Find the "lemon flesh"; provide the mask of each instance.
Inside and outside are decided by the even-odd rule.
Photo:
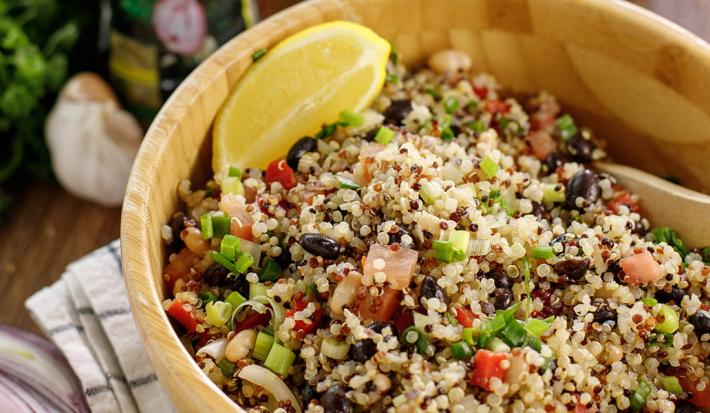
[[[218,172],[229,166],[251,166],[264,168],[271,160],[283,157],[293,143],[301,137],[317,133],[323,124],[335,122],[342,110],[359,111],[369,106],[379,93],[385,80],[387,60],[390,52],[390,44],[367,28],[353,23],[337,21],[312,27],[287,38],[250,67],[231,93],[215,120],[213,139],[213,169]]]

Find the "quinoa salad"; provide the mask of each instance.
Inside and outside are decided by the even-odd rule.
[[[199,190],[184,180],[177,190],[184,207],[161,229],[169,257],[163,272],[168,298],[162,303],[185,347],[205,374],[240,406],[251,412],[628,412],[710,412],[710,282],[710,249],[688,249],[673,230],[648,221],[639,212],[644,201],[617,184],[613,177],[594,171],[592,161],[605,158],[604,144],[567,114],[549,93],[513,98],[490,75],[439,70],[436,58],[430,66],[408,72],[392,54],[384,89],[369,109],[359,112],[343,111],[337,123],[325,124],[317,135],[302,138],[265,169],[232,167],[218,173]],[[464,59],[454,51],[446,51],[449,60]]]

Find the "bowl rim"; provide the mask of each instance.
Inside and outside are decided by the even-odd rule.
[[[348,4],[364,0],[312,0],[291,6],[260,22],[224,44],[186,78],[164,104],[148,130],[131,169],[122,209],[120,238],[121,262],[133,316],[149,357],[157,375],[173,403],[183,402],[188,405],[175,405],[180,411],[189,411],[213,409],[244,412],[244,410],[224,394],[201,370],[181,343],[163,308],[157,278],[151,271],[149,252],[145,247],[152,239],[150,231],[160,231],[147,221],[150,197],[159,172],[155,162],[165,151],[183,116],[205,89],[198,81],[212,81],[226,72],[225,64],[219,60],[222,55],[230,55],[233,60],[250,55],[259,48],[272,45],[290,33],[300,17],[299,26],[311,26],[332,19],[328,12],[347,10]],[[710,60],[710,45],[698,36],[665,18],[639,6],[622,0],[605,1],[591,0],[578,0],[587,7],[614,15],[619,23],[632,23],[651,26],[687,46],[692,55]],[[167,358],[180,364],[176,366],[164,366],[159,363]],[[195,395],[185,395],[180,391],[188,387],[194,390]],[[174,369],[187,374],[182,377],[171,377]],[[147,330],[156,323],[162,328]],[[174,384],[183,382],[179,388]],[[552,2],[562,0],[542,0]],[[280,34],[274,37],[274,31]]]

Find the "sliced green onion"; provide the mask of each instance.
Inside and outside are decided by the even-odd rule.
[[[401,341],[406,344],[410,346],[415,346],[419,354],[425,355],[428,347],[428,341],[424,335],[415,326],[409,326],[401,335]]]
[[[235,262],[234,266],[236,270],[240,273],[245,273],[254,262],[254,259],[252,255],[248,253],[242,253]]]
[[[439,184],[431,182],[424,182],[421,186],[419,193],[422,199],[428,204],[433,204],[440,198],[444,195],[444,191]]]
[[[233,177],[240,178],[241,176],[241,172],[240,168],[234,166],[230,166],[228,172],[228,177]]]
[[[202,291],[199,296],[202,302],[202,303],[206,305],[208,303],[216,300],[217,296],[210,291]]]
[[[389,143],[393,139],[394,135],[394,131],[387,127],[383,126],[378,129],[378,130],[375,136],[374,140],[379,143],[385,145]]]
[[[290,350],[278,343],[273,343],[268,355],[264,362],[264,366],[273,371],[273,372],[282,376],[287,376],[289,369],[295,360],[296,357],[294,353]]]
[[[480,163],[480,168],[489,179],[495,177],[499,168],[498,164],[489,157],[485,156]]]
[[[365,120],[363,115],[357,113],[349,110],[344,111],[340,112],[339,117],[342,126],[357,127],[362,126]]]
[[[267,296],[267,289],[268,289],[264,284],[260,283],[251,283],[249,287],[249,299],[253,299],[254,297],[263,296]]]
[[[497,337],[493,337],[488,340],[487,344],[485,347],[490,350],[496,352],[508,353],[511,349],[504,341]]]
[[[456,342],[451,344],[450,349],[452,355],[455,359],[460,360],[470,360],[473,356],[473,351],[470,346],[465,341]]]
[[[235,309],[239,307],[242,303],[246,301],[246,297],[245,299],[239,292],[235,291],[232,291],[225,299],[225,301],[232,305],[233,309]]]
[[[557,119],[555,124],[558,129],[563,140],[567,141],[577,134],[578,130],[574,121],[569,114],[565,114]]]
[[[471,129],[477,134],[479,134],[485,131],[485,125],[483,121],[479,119],[474,121],[469,122],[467,126]]]
[[[259,275],[259,280],[263,282],[266,281],[273,281],[277,280],[280,276],[282,271],[281,267],[275,260],[269,259],[266,264],[261,271]]]
[[[679,395],[683,393],[683,389],[677,377],[673,376],[666,376],[661,379],[663,385],[666,390],[672,394]]]
[[[253,353],[253,357],[258,360],[262,361],[266,360],[273,345],[275,341],[274,337],[262,331],[260,331],[257,335],[254,346]]]
[[[241,178],[237,177],[233,177],[229,176],[230,177],[225,177],[222,181],[222,192],[229,194],[242,195],[245,193]]]
[[[217,366],[221,371],[225,377],[231,378],[236,370],[236,364],[230,361],[225,358],[221,360],[216,363]]]
[[[442,129],[440,134],[440,138],[445,141],[450,141],[455,138],[454,134],[451,128],[447,126]]]
[[[427,94],[428,94],[434,98],[434,100],[438,102],[439,101],[442,99],[442,94],[441,96],[440,92],[435,89],[431,88],[428,88],[423,91]]]
[[[534,258],[539,259],[550,259],[554,257],[555,256],[555,252],[552,246],[536,246],[534,249],[533,254]]]
[[[433,247],[437,260],[444,262],[450,263],[455,261],[456,251],[451,241],[437,240],[433,242]]]
[[[553,203],[564,202],[566,199],[566,192],[564,186],[560,184],[542,184],[543,194],[543,202],[549,203]]]
[[[649,307],[653,307],[658,303],[657,299],[656,299],[652,297],[645,297],[641,299],[642,303]]]
[[[458,260],[462,260],[466,258],[468,252],[469,246],[470,236],[470,232],[463,230],[455,230],[450,234],[449,240],[455,250],[455,258]]]
[[[454,114],[458,109],[460,105],[459,101],[456,97],[452,96],[448,96],[444,101],[444,108],[447,114]]]
[[[536,351],[540,352],[542,347],[542,343],[540,339],[532,334],[528,334],[522,345],[525,346],[532,348]]]
[[[462,336],[463,340],[464,341],[471,346],[474,345],[474,339],[477,339],[478,337],[479,330],[475,328],[471,327],[467,328],[464,328],[462,332]]]
[[[230,261],[234,261],[237,257],[240,250],[240,238],[228,234],[224,236],[220,244],[220,254]]]
[[[225,257],[219,253],[215,251],[211,251],[210,256],[213,260],[229,270],[231,272],[235,274],[240,274],[240,273],[236,268],[232,262]]]
[[[330,336],[325,338],[322,342],[320,350],[325,356],[331,358],[335,360],[342,360],[346,358],[351,344],[346,341],[339,341],[335,336]]]
[[[664,320],[661,322],[656,324],[655,329],[656,331],[667,334],[671,334],[677,331],[679,327],[679,316],[677,312],[670,306],[666,304],[662,304],[659,309],[655,311],[655,315],[657,319],[661,318]]]
[[[206,316],[207,321],[211,324],[216,327],[222,327],[228,322],[231,317],[233,308],[230,303],[222,301],[211,301],[205,306]]]
[[[483,323],[479,333],[478,342],[479,347],[486,347],[488,342],[500,332],[513,317],[519,306],[519,303],[516,303],[504,311],[497,311],[495,317]]]
[[[500,334],[502,339],[509,345],[513,347],[517,347],[524,343],[526,338],[528,334],[525,328],[515,319],[511,319],[501,331]]]
[[[230,218],[222,213],[212,214],[212,218],[213,236],[215,238],[222,238],[229,233],[230,227]]]
[[[268,51],[269,50],[265,48],[261,48],[252,53],[252,58],[253,62],[256,62],[262,58]]]
[[[446,317],[449,324],[454,326],[458,325],[458,321],[456,319],[451,313],[447,311],[445,314]]]
[[[555,318],[556,317],[552,316],[548,318],[543,320],[539,319],[528,319],[525,324],[526,330],[535,336],[538,337],[542,336],[550,327]]]
[[[517,135],[523,134],[525,130],[520,124],[519,122],[513,119],[509,118],[502,118],[499,122],[501,132],[507,135],[510,130],[509,125],[514,124],[516,127],[514,131],[511,131]]]
[[[630,398],[630,402],[631,408],[635,411],[640,410],[645,404],[649,395],[650,395],[652,389],[650,385],[643,379],[639,379],[638,386]]]
[[[200,219],[201,231],[204,239],[209,239],[213,238],[214,232],[213,233],[212,215],[209,213],[205,213],[207,214],[202,215]]]
[[[340,176],[336,176],[336,177],[338,181],[338,188],[341,189],[351,189],[355,190],[359,188],[360,187],[358,184],[351,180],[347,178]]]

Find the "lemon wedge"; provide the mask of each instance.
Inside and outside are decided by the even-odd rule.
[[[390,52],[390,43],[367,28],[350,22],[336,21],[311,27],[284,40],[250,67],[231,93],[216,119],[213,131],[213,167],[216,173],[228,166],[244,166],[265,167],[271,160],[283,157],[293,143],[299,138],[317,133],[323,124],[335,122],[342,110],[359,111],[369,106],[379,93],[385,80],[387,60]]]

